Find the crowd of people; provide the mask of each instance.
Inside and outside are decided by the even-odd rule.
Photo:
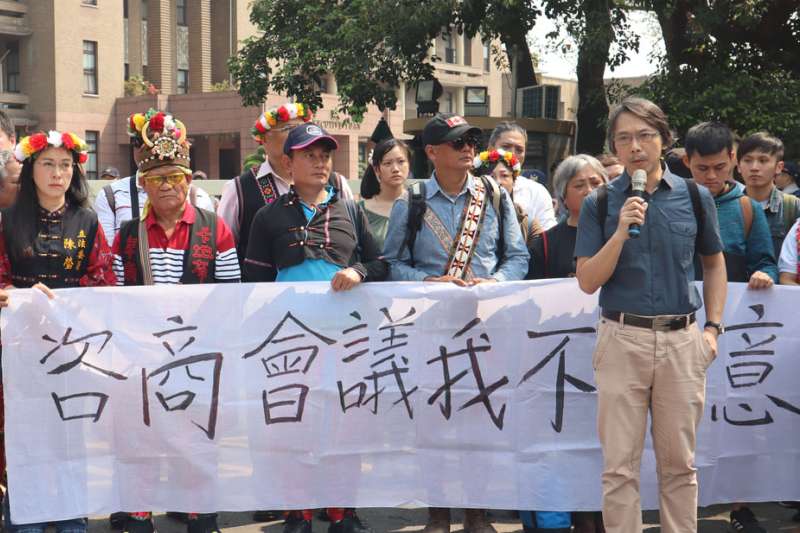
[[[639,470],[647,419],[650,413],[660,482],[662,532],[696,532],[697,485],[694,465],[695,435],[703,409],[706,370],[716,356],[728,280],[743,282],[756,291],[799,282],[798,166],[784,163],[782,141],[762,131],[740,139],[721,122],[705,122],[690,129],[677,156],[667,118],[653,102],[629,97],[611,111],[607,138],[610,154],[569,156],[553,169],[552,196],[545,186],[523,175],[528,132],[513,122],[499,123],[481,151],[482,131],[455,114],[437,114],[425,126],[420,139],[433,174],[408,185],[413,150],[401,139],[383,138],[374,148],[356,201],[346,178],[332,170],[337,140],[313,121],[311,110],[297,102],[266,111],[256,120],[253,135],[267,155],[263,163],[228,181],[218,202],[191,182],[204,176],[192,172],[187,127],[175,116],[153,109],[130,116],[127,126],[137,173],[106,184],[90,206],[85,173],[87,144],[72,132],[38,132],[17,141],[9,119],[0,112],[0,209],[0,306],[7,306],[14,288],[36,288],[54,298],[53,288],[202,283],[327,281],[335,292],[350,290],[360,284],[385,280],[451,283],[461,287],[516,280],[575,277],[584,292],[600,291],[601,314],[593,363],[598,389],[598,430],[604,458],[602,512],[521,511],[525,532],[640,533]],[[332,533],[370,533],[354,509],[330,508],[322,511]],[[111,523],[131,533],[153,533],[151,512],[113,514]],[[745,502],[733,506],[730,516],[734,529],[748,533],[763,531]],[[309,509],[285,512],[284,533],[310,533],[314,513]],[[496,533],[483,509],[466,509],[464,528],[469,533]],[[182,514],[189,533],[217,532],[216,514]],[[451,525],[450,509],[430,508],[424,533],[449,533]],[[42,532],[47,524],[15,524],[9,510],[10,494],[4,499],[8,532]],[[55,523],[61,533],[85,533],[85,519]],[[695,315],[704,300],[708,321],[699,328]],[[256,520],[276,518],[276,511],[256,511]],[[646,177],[641,194],[631,194],[641,173]],[[692,281],[704,279],[702,300]]]

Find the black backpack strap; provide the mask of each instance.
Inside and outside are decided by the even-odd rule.
[[[705,214],[702,206],[699,188],[694,180],[686,180],[687,185],[689,192],[697,229],[695,245],[695,254],[697,252],[701,237],[704,231],[705,221]]]
[[[605,228],[605,224],[608,213],[608,192],[607,185],[604,184],[597,189],[597,210],[598,218],[601,228],[601,234],[604,242],[606,241]]]
[[[427,206],[425,200],[425,182],[419,181],[412,184],[408,187],[409,208],[408,213],[406,233],[403,245],[400,250],[406,248],[409,250],[411,267],[415,267],[414,252],[414,246],[417,235],[421,229],[425,213]]]
[[[131,200],[132,218],[137,218],[141,216],[141,212],[139,202],[137,182],[137,176],[135,173],[130,179],[130,194]]]
[[[357,253],[356,261],[358,262],[361,260],[363,247],[362,244],[363,240],[364,230],[358,206],[354,200],[340,198],[340,201],[344,202],[347,212],[355,230],[356,238],[356,255]]]
[[[114,192],[112,187],[110,184],[103,187],[103,191],[107,201],[112,214],[116,219],[116,209]]]

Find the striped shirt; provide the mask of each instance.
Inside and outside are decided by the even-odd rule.
[[[152,208],[145,220],[149,245],[150,263],[154,284],[178,284],[183,276],[184,260],[189,243],[190,228],[195,221],[195,208],[187,202],[186,207],[171,236],[167,237],[165,231],[157,222]],[[218,217],[216,229],[216,248],[214,279],[218,282],[235,282],[240,280],[241,276],[234,240],[231,232],[224,220]],[[120,249],[120,233],[115,236],[113,248],[113,267],[117,280],[117,285],[122,286],[125,280],[122,253]]]

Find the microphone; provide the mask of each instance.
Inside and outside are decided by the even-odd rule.
[[[637,169],[633,174],[631,178],[632,195],[639,198],[644,198],[644,194],[646,187],[647,175],[644,169]],[[629,238],[638,238],[641,232],[639,224],[631,224],[628,230]]]

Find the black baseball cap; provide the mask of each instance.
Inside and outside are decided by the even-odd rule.
[[[436,145],[459,139],[466,134],[470,134],[480,138],[481,132],[480,128],[472,126],[461,116],[453,113],[440,113],[431,119],[424,127],[421,138],[423,147],[427,145]]]
[[[309,122],[297,126],[290,131],[284,145],[283,150],[286,155],[291,155],[292,151],[300,150],[319,142],[324,143],[334,150],[338,148],[338,142],[322,128],[313,122]]]
[[[791,161],[786,161],[783,168],[782,172],[788,175],[793,178],[796,183],[800,183],[800,167],[798,164]]]
[[[106,175],[111,176],[115,179],[119,179],[120,177],[120,173],[118,169],[114,167],[106,167],[100,174],[101,177]]]

